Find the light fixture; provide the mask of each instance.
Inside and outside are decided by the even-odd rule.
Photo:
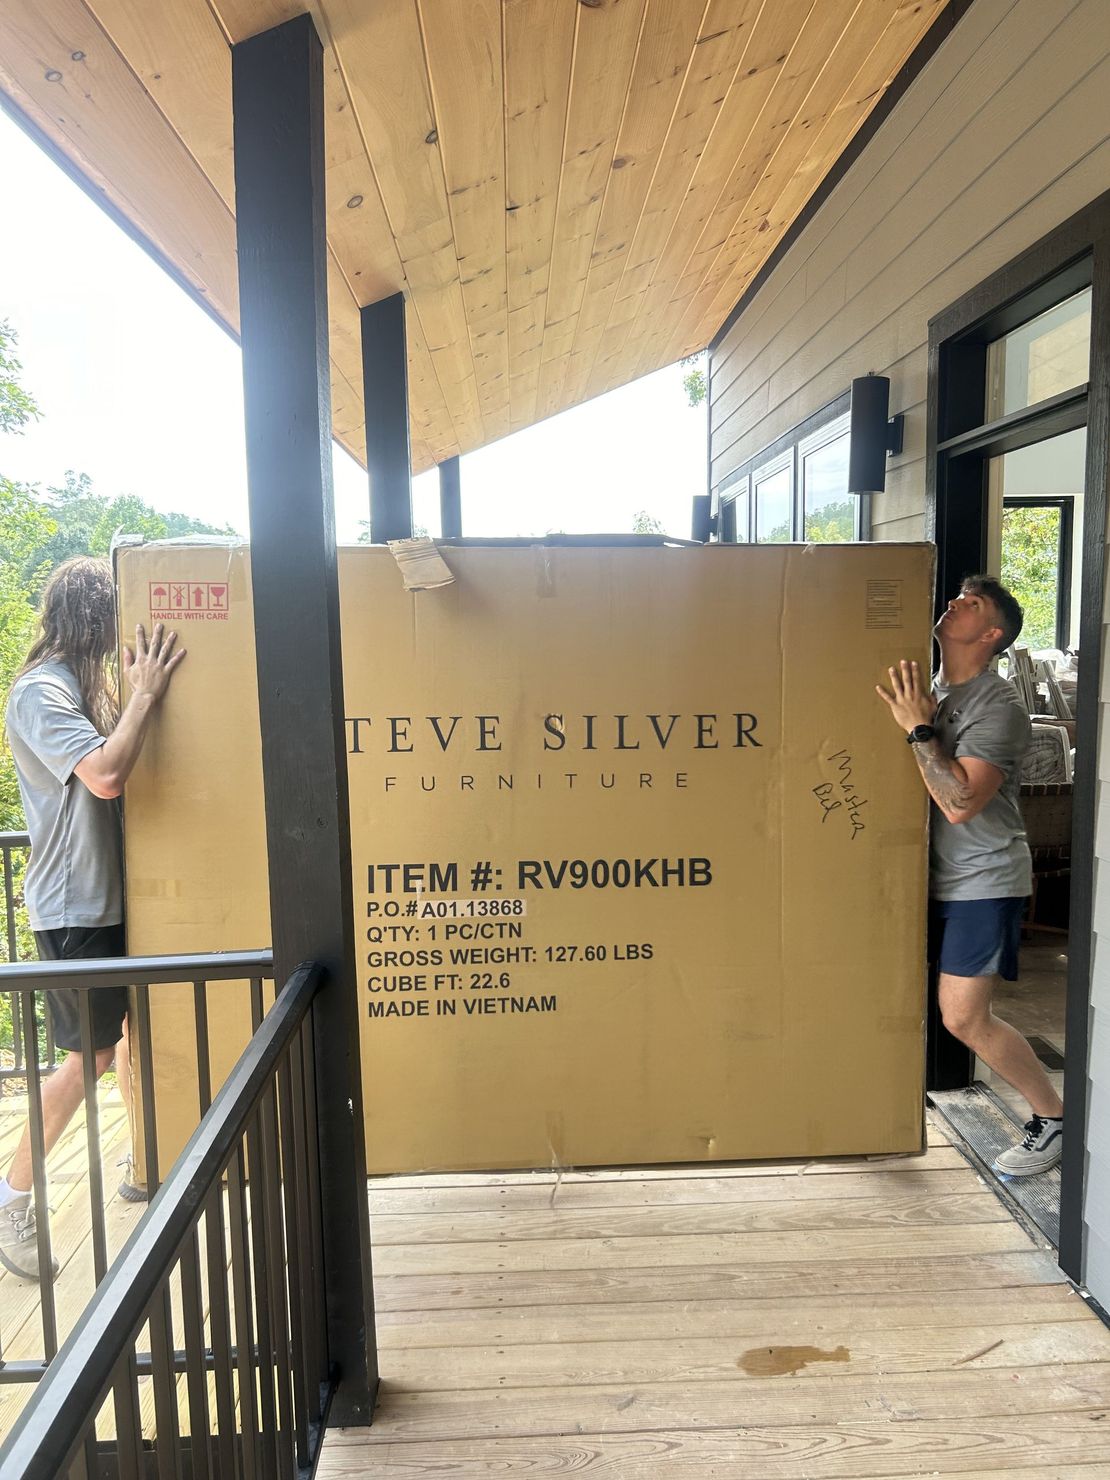
[[[716,530],[717,520],[712,511],[712,497],[708,494],[699,494],[692,497],[692,540],[708,544]]]
[[[902,451],[904,418],[902,414],[889,418],[890,379],[886,377],[870,375],[852,380],[851,387],[848,492],[854,494],[884,492],[887,456]]]

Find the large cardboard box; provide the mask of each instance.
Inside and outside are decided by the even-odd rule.
[[[916,1151],[922,1145],[926,797],[912,757],[873,688],[898,658],[928,659],[933,547],[878,544],[840,547],[457,547],[444,550],[454,584],[413,594],[386,548],[342,549],[340,580],[368,1164],[375,1172],[694,1161]],[[117,556],[122,631],[162,618],[179,629],[188,652],[126,792],[128,946],[133,953],[249,948],[269,941],[253,622],[247,548],[180,543],[124,548]],[[191,993],[167,987],[153,993],[157,1120],[164,1165],[197,1121]],[[208,1011],[217,1079],[229,1069],[249,1030],[244,989],[212,986]]]

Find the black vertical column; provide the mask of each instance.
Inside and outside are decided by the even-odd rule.
[[[253,586],[275,974],[280,983],[306,958],[323,962],[329,977],[313,1008],[329,1354],[341,1373],[332,1421],[350,1425],[370,1423],[377,1382],[352,903],[351,861],[332,477],[325,229],[322,50],[310,17],[301,16],[233,47],[235,185]]]
[[[361,309],[361,323],[367,466],[370,488],[370,534],[374,543],[412,537],[413,528],[404,294],[398,293]]]
[[[441,533],[443,538],[461,538],[463,533],[462,522],[460,461],[457,455],[439,464],[441,522]]]

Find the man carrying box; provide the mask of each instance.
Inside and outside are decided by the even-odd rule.
[[[106,561],[78,557],[62,564],[48,582],[42,597],[42,634],[32,646],[9,696],[5,720],[32,846],[24,892],[41,959],[101,958],[124,955],[121,834],[118,798],[138,758],[151,717],[185,652],[174,652],[175,637],[156,625],[148,643],[143,627],[137,628],[135,652],[124,648],[123,669],[132,693],[119,719],[106,667],[115,646],[115,603],[111,571]],[[41,1097],[45,1148],[49,1153],[84,1098],[78,1002],[80,990],[89,990],[97,1076],[117,1063],[121,1092],[129,1103],[129,1065],[126,1054],[127,988],[59,989],[47,993],[57,1047],[67,1051],[59,1066],[43,1080]],[[17,1275],[39,1279],[30,1138],[27,1126],[6,1177],[0,1181],[0,1262]]]
[[[930,927],[938,949],[940,1010],[946,1028],[1027,1100],[1033,1113],[1020,1144],[998,1155],[993,1169],[1012,1177],[1046,1172],[1061,1160],[1063,1104],[1027,1040],[1014,1027],[992,1014],[992,1000],[996,979],[1017,980],[1021,921],[1032,886],[1031,860],[1019,804],[1020,766],[1031,741],[1030,719],[1014,686],[989,669],[994,657],[1013,643],[1022,629],[1023,611],[1012,595],[990,576],[968,578],[934,629],[942,660],[931,691],[913,662],[889,670],[891,690],[876,686],[896,722],[904,729],[932,801],[930,837]]]

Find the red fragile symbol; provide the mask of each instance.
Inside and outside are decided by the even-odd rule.
[[[155,603],[159,606],[164,604],[167,593],[165,586],[160,585],[152,589],[152,594],[155,599]]]
[[[173,605],[180,608],[185,604],[185,593],[186,587],[182,584],[172,584],[171,588],[173,599]]]
[[[206,606],[206,586],[198,584],[192,589],[192,605],[194,609],[201,609]]]
[[[223,598],[226,592],[226,585],[209,584],[209,591],[214,607],[220,607],[223,602]]]

